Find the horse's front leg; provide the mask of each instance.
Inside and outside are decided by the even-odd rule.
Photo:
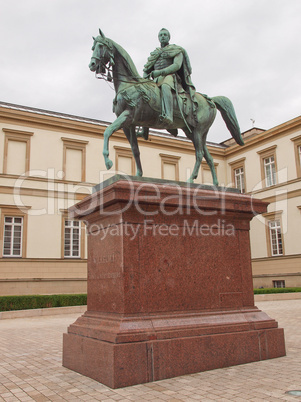
[[[130,114],[130,111],[126,110],[120,114],[120,116],[109,126],[108,126],[104,133],[104,137],[103,154],[105,162],[106,167],[108,170],[113,166],[113,162],[109,159],[109,139],[111,135],[122,127],[122,126],[127,120]]]
[[[123,130],[131,146],[132,152],[133,153],[136,164],[137,171],[136,172],[136,176],[141,177],[142,177],[143,173],[142,168],[140,157],[140,153],[136,134],[135,127],[136,126],[132,126],[129,128],[123,128]]]

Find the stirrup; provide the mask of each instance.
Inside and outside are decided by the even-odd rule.
[[[166,124],[168,126],[172,125],[173,124],[173,120],[165,115],[160,115],[160,119],[159,117],[161,123]]]

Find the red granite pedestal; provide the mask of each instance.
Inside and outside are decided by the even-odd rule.
[[[249,223],[253,216],[267,211],[267,203],[230,191],[221,191],[193,186],[170,185],[163,182],[156,183],[122,180],[117,177],[91,196],[71,208],[72,216],[86,221],[88,230],[88,310],[69,327],[63,343],[63,365],[113,388],[121,387],[164,379],[186,374],[278,357],[285,355],[284,333],[277,323],[254,305],[249,236]]]

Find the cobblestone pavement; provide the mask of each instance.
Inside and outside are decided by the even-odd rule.
[[[166,401],[170,402],[185,401],[252,401],[301,400],[301,397],[287,395],[285,391],[294,390],[301,390],[301,300],[257,302],[258,307],[277,320],[280,327],[284,327],[285,331],[287,355],[286,357],[194,374],[161,381],[114,390],[65,368],[61,365],[62,355],[62,336],[68,325],[74,322],[78,315],[74,314],[66,314],[58,316],[26,318],[0,320],[0,401],[104,401],[108,402],[119,401]]]

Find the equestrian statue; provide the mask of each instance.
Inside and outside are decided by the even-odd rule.
[[[232,103],[227,97],[221,96],[210,98],[206,95],[197,93],[191,79],[191,66],[187,52],[181,47],[170,43],[170,33],[164,28],[160,30],[158,37],[161,46],[155,49],[150,55],[144,67],[143,77],[140,76],[130,56],[119,44],[108,38],[99,30],[100,35],[93,39],[92,56],[89,66],[90,70],[108,80],[113,82],[116,94],[113,104],[113,110],[118,118],[104,131],[104,143],[103,152],[106,168],[110,169],[113,164],[109,157],[109,138],[113,133],[122,128],[131,146],[137,169],[136,176],[143,176],[137,137],[142,137],[147,141],[149,133],[149,128],[160,129],[165,129],[175,137],[178,133],[178,129],[182,129],[187,137],[194,144],[196,159],[191,176],[187,181],[193,183],[198,175],[203,156],[210,167],[214,186],[218,185],[214,163],[206,144],[206,137],[216,115],[216,109],[219,110],[232,136],[239,145],[244,145],[239,126]]]

